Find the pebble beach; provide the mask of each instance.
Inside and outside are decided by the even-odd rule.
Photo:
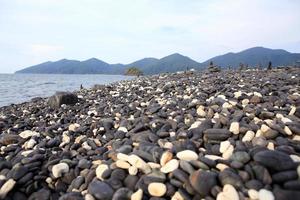
[[[0,199],[17,200],[84,200],[168,200],[214,200],[273,200],[300,199],[300,67],[268,70],[226,70],[219,72],[184,72],[140,77],[127,81],[122,81],[108,85],[96,85],[91,89],[82,89],[74,93],[70,105],[58,103],[60,97],[36,98],[29,102],[0,108]]]

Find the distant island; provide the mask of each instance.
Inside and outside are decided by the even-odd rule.
[[[169,72],[175,72],[190,69],[200,70],[205,68],[213,61],[214,64],[220,66],[220,68],[238,68],[242,65],[245,65],[251,68],[259,66],[263,67],[267,67],[269,62],[272,62],[273,66],[282,66],[299,64],[300,60],[300,53],[293,53],[280,49],[272,49],[261,47],[255,47],[236,53],[229,53],[211,58],[204,62],[200,63],[180,54],[176,53],[159,59],[155,58],[145,58],[129,64],[110,64],[96,58],[92,58],[84,61],[71,60],[65,59],[53,62],[50,61],[29,67],[23,69],[15,72],[16,73],[54,74],[128,74],[132,73],[134,75],[140,74],[148,75]],[[128,69],[135,67],[135,71],[131,71]]]

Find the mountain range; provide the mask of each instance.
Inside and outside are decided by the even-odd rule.
[[[29,67],[23,69],[15,72],[16,73],[25,73],[48,74],[124,74],[129,67],[138,67],[145,75],[180,71],[192,68],[198,70],[205,69],[211,61],[216,65],[225,68],[229,67],[237,68],[242,63],[253,67],[259,65],[266,67],[269,61],[271,61],[273,66],[289,65],[293,65],[300,61],[300,53],[293,53],[280,49],[272,49],[261,47],[254,47],[237,53],[229,53],[211,58],[206,61],[201,63],[197,62],[186,56],[176,53],[159,59],[155,58],[145,58],[129,64],[110,64],[95,58],[93,58],[83,61],[72,60],[64,59],[53,62],[50,61]]]

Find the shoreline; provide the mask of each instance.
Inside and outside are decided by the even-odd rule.
[[[81,82],[84,88],[92,88],[96,84],[107,84],[118,81],[131,79],[134,78],[130,76],[116,75],[58,75],[44,74],[40,75],[38,74],[16,75],[15,74],[3,75],[0,74],[0,82],[3,84],[0,87],[0,107],[4,106],[8,106],[12,104],[18,104],[26,102],[29,102],[32,98],[36,98],[40,97],[44,98],[48,97],[52,95],[57,91],[68,91],[73,92],[80,89],[80,84]]]
[[[227,70],[215,73],[199,72],[174,73],[140,77],[129,80],[124,80],[106,85],[98,85],[93,88],[80,90],[74,92],[79,98],[79,102],[74,105],[64,105],[57,109],[50,108],[45,98],[10,106],[0,107],[0,199],[90,199],[132,199],[136,200],[147,199],[171,199],[175,200],[188,199],[241,199],[245,198],[284,199],[300,198],[300,124],[300,67],[291,69],[257,70],[240,71],[234,70]]]

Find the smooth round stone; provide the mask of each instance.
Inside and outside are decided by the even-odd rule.
[[[47,200],[50,199],[51,192],[49,191],[51,190],[43,189],[45,188],[38,190],[40,191],[35,192],[30,195],[29,199]],[[63,197],[65,196],[65,195],[60,198],[62,199],[68,199]],[[67,193],[70,194],[72,193]],[[74,197],[73,199],[75,199]]]
[[[240,127],[239,122],[232,122],[230,126],[229,131],[236,135],[237,133],[238,135],[240,131]]]
[[[293,134],[289,127],[287,126],[284,127],[284,132],[288,135],[292,135]]]
[[[219,200],[239,200],[239,196],[237,191],[236,190],[232,185],[228,184],[226,184],[225,186],[224,184],[223,191],[218,194],[216,199]]]
[[[194,190],[202,196],[205,196],[209,194],[211,189],[216,185],[217,185],[217,176],[215,173],[207,171],[202,171],[198,170],[191,174],[189,178],[189,181]]]
[[[96,177],[101,180],[104,180],[102,176],[105,171],[109,169],[108,165],[104,164],[100,164],[96,169]]]
[[[0,144],[6,145],[15,144],[19,143],[22,139],[20,136],[11,134],[5,134],[1,136],[0,139]]]
[[[298,178],[299,177],[296,171],[294,170],[291,170],[289,171],[278,172],[278,173],[272,175],[272,180],[277,183],[282,183],[290,180],[294,180]]]
[[[185,200],[185,199],[181,193],[177,191],[176,191],[172,197],[172,200]]]
[[[272,192],[265,189],[261,189],[261,191],[260,189],[258,193],[259,199],[266,200],[275,200],[275,198]]]
[[[27,167],[23,166],[20,166],[13,169],[12,179],[13,178],[15,180],[17,180],[21,178],[29,171]]]
[[[284,188],[290,190],[294,190],[299,191],[300,189],[300,181],[298,180],[291,180],[293,181],[288,181],[284,183]]]
[[[173,171],[172,175],[177,179],[183,183],[187,182],[189,178],[189,175],[182,170],[178,169],[177,169]]]
[[[143,190],[141,189],[139,189],[131,195],[131,200],[142,200],[143,194]]]
[[[220,170],[221,171],[226,170],[224,169],[228,168],[228,166],[222,163],[218,163],[216,166],[216,168]]]
[[[262,132],[262,136],[263,136],[267,139],[274,139],[278,136],[278,132],[276,130],[270,129],[264,132]]]
[[[190,174],[192,174],[195,170],[189,162],[181,160],[179,163],[180,164],[180,168]]]
[[[252,199],[254,200],[259,198],[259,194],[258,191],[257,191],[253,189],[249,189],[248,192],[248,196]]]
[[[154,182],[155,183],[150,183],[148,186],[148,191],[151,196],[158,197],[164,196],[165,192],[166,194],[167,189],[166,185],[162,183]]]
[[[160,160],[160,165],[163,166],[173,158],[173,154],[169,151],[167,151],[163,153]]]
[[[116,162],[116,166],[119,168],[125,169],[129,169],[131,166],[128,162],[121,160],[117,160]]]
[[[265,150],[266,151],[261,151],[255,154],[253,158],[254,160],[255,161],[270,169],[277,171],[282,171],[286,170],[295,169],[296,167],[296,165],[290,157],[290,156],[285,153],[279,151]]]
[[[242,139],[242,142],[249,142],[254,138],[255,134],[254,132],[249,130],[249,132],[248,130]]]
[[[226,151],[222,154],[222,157],[227,160],[228,159],[231,157],[234,150],[234,146],[232,145],[230,145]]]
[[[234,152],[230,158],[232,160],[240,162],[244,164],[248,162],[250,159],[250,157],[248,153],[243,151],[236,151],[238,152]]]
[[[183,150],[185,151],[181,151],[176,154],[177,158],[179,158],[181,160],[189,161],[193,160],[197,160],[198,158],[198,154],[193,151],[189,150]]]
[[[70,124],[68,128],[69,131],[75,132],[80,126],[81,125],[74,123],[76,124]]]
[[[230,168],[228,168],[222,171],[218,174],[218,177],[222,185],[224,185],[228,184],[232,185],[236,187],[240,187],[244,184],[242,184],[242,180],[240,176],[239,175],[235,173],[235,171]]]
[[[124,179],[123,183],[124,181],[124,186],[125,186],[133,191],[135,190],[136,185],[139,180],[139,177],[137,176],[132,175],[129,175]]]
[[[169,173],[173,171],[179,167],[179,161],[175,159],[173,159],[171,160],[165,164],[165,165],[161,167],[160,171],[164,173]]]
[[[206,112],[204,110],[204,106],[200,106],[196,109],[198,110],[196,111],[199,116],[201,117],[205,117],[206,116]]]
[[[260,146],[265,147],[267,144],[268,143],[264,137],[254,137],[252,140],[253,147],[254,146]]]
[[[18,135],[21,137],[24,139],[25,139],[35,136],[39,137],[40,135],[40,133],[33,131],[27,130],[22,132]]]
[[[82,169],[84,169],[89,168],[91,164],[89,163],[91,162],[86,159],[81,159],[78,163],[78,167]]]
[[[27,141],[24,145],[25,149],[32,149],[35,145],[37,142],[33,139],[31,137],[31,139]]]
[[[55,165],[52,167],[52,173],[55,178],[59,178],[60,177],[64,174],[69,172],[69,168],[68,164],[64,163],[60,163]]]
[[[131,165],[128,169],[128,173],[131,175],[136,175],[138,173],[138,169],[136,167],[132,166]]]
[[[128,162],[133,166],[134,166],[139,169],[140,169],[146,174],[150,173],[151,171],[151,169],[149,165],[147,165],[147,163],[142,159],[138,156],[133,154],[129,156],[127,162]]]
[[[229,138],[231,135],[230,131],[226,129],[220,129],[215,128],[211,129],[207,129],[204,131],[204,135],[206,139],[213,140],[223,141]]]
[[[13,189],[16,183],[16,181],[12,179],[7,180],[1,187],[0,190],[0,199],[5,199],[6,195]]]
[[[117,153],[117,159],[125,161],[128,161],[129,160],[129,156],[123,153]]]
[[[259,190],[262,188],[263,188],[264,185],[259,181],[255,179],[252,179],[245,183],[246,188],[250,189],[254,189],[258,191]]]
[[[111,200],[113,196],[114,192],[114,191],[111,187],[111,186],[104,182],[96,180],[95,180],[89,184],[88,188],[88,192],[92,195],[97,199],[104,200]]]
[[[222,153],[224,153],[229,147],[231,145],[229,141],[227,139],[226,141],[222,141],[220,144],[220,149],[218,150]]]
[[[130,189],[126,188],[122,187],[124,188],[120,188],[116,191],[115,192],[113,195],[113,196],[112,200],[119,200],[130,199],[132,194],[132,191]]]

